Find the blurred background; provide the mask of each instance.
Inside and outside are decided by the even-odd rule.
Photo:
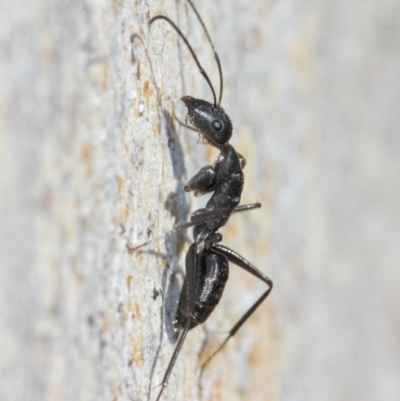
[[[159,21],[150,28],[147,21],[156,14],[168,15],[186,34],[218,91],[218,76],[213,56],[200,25],[185,1],[124,0],[78,1],[39,0],[34,2],[1,0],[0,9],[0,400],[154,400],[177,339],[172,325],[184,273],[184,258],[192,233],[167,235],[167,239],[156,239],[207,201],[184,193],[183,186],[198,169],[213,162],[218,152],[198,142],[198,135],[179,126],[173,116],[184,119],[186,111],[179,100],[184,94],[212,101],[212,95],[184,45],[167,23]],[[223,106],[234,122],[233,146],[247,159],[242,203],[262,202],[262,209],[233,216],[223,230],[224,243],[252,262],[275,282],[272,294],[200,377],[199,367],[266,287],[233,265],[223,300],[205,326],[189,333],[164,395],[163,400],[396,401],[400,399],[400,140],[400,2],[393,0],[285,0],[211,2],[195,1],[219,52],[224,74]],[[155,239],[143,252],[131,253],[129,247],[150,239]]]

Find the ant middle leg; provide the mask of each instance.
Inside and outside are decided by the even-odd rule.
[[[228,209],[224,207],[223,209],[215,210],[207,212],[203,209],[199,209],[193,213],[191,217],[191,221],[175,226],[173,230],[167,232],[151,240],[145,242],[141,244],[134,246],[126,245],[127,250],[131,254],[140,251],[144,247],[149,245],[154,242],[163,238],[175,231],[180,231],[194,226],[203,224],[215,219],[223,217],[227,213]],[[261,203],[254,203],[250,204],[240,205],[234,209],[233,213],[236,213],[256,209],[261,207]]]

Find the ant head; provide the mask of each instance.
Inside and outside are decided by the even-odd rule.
[[[233,127],[230,119],[222,107],[216,105],[203,100],[194,98],[189,96],[186,96],[181,99],[184,102],[188,109],[188,118],[191,124],[202,134],[213,143],[218,145],[222,145],[228,142],[231,138]]]

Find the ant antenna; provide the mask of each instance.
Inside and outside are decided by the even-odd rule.
[[[174,22],[167,17],[162,15],[158,15],[150,19],[149,24],[151,25],[155,20],[162,19],[166,20],[176,31],[179,35],[184,41],[192,55],[198,67],[201,74],[203,75],[210,87],[213,95],[214,101],[214,105],[217,106],[216,97],[214,89],[210,80],[207,74],[201,65],[194,51],[186,38],[182,32],[176,25]]]
[[[196,8],[192,2],[191,0],[187,0],[197,17],[207,37],[209,43],[214,53],[214,57],[216,61],[218,68],[220,79],[220,90],[218,104],[216,105],[220,106],[222,98],[223,90],[223,76],[221,64],[220,59],[210,35],[205,25]]]

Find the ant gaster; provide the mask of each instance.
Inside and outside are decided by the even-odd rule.
[[[208,76],[200,64],[189,42],[174,22],[165,16],[159,15],[152,18],[149,23],[162,19],[168,22],[176,31],[186,44],[198,67],[211,89],[214,99],[214,103],[188,96],[181,98],[188,110],[186,121],[192,125],[187,128],[194,129],[206,138],[210,144],[219,149],[220,153],[213,165],[203,167],[189,181],[185,187],[185,191],[194,191],[195,196],[214,192],[204,209],[199,209],[192,214],[191,221],[175,228],[181,229],[193,226],[193,241],[186,255],[185,263],[186,273],[176,314],[176,324],[182,331],[162,381],[162,386],[156,400],[161,399],[164,389],[167,385],[174,366],[187,334],[189,330],[205,322],[220,300],[229,275],[229,261],[247,271],[267,284],[268,288],[233,327],[224,342],[210,357],[203,366],[211,360],[246,321],[271,292],[273,284],[270,279],[244,258],[232,250],[220,244],[222,236],[218,231],[229,219],[232,213],[249,210],[260,207],[260,203],[239,206],[244,182],[243,170],[246,161],[229,143],[233,129],[230,118],[220,105],[223,91],[223,81],[221,63],[209,34],[197,10],[191,0],[187,0],[201,24],[213,50],[220,77],[220,90],[218,104],[214,89]],[[199,244],[203,244],[203,249],[198,250]],[[149,242],[132,249],[136,250]]]

